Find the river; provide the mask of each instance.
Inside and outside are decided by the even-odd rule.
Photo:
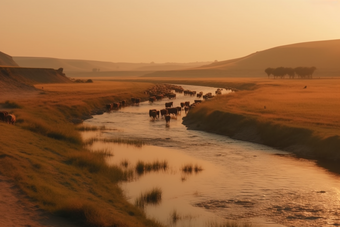
[[[313,161],[293,158],[288,153],[265,146],[247,142],[235,140],[227,137],[195,130],[188,130],[182,123],[182,119],[185,115],[184,111],[176,118],[172,117],[168,126],[163,119],[152,120],[149,116],[149,109],[163,109],[168,99],[152,103],[143,102],[138,106],[130,106],[96,116],[84,123],[95,126],[105,126],[105,131],[85,132],[83,135],[85,139],[95,137],[105,139],[115,138],[144,141],[149,145],[137,146],[124,144],[97,142],[88,147],[94,151],[99,150],[106,150],[114,155],[107,158],[108,163],[118,165],[125,161],[126,169],[135,167],[138,161],[151,162],[157,161],[167,161],[167,169],[158,171],[152,171],[138,175],[132,180],[121,184],[125,194],[130,202],[134,203],[140,195],[154,188],[159,188],[162,192],[161,202],[156,204],[149,204],[144,207],[147,216],[169,226],[206,226],[211,222],[218,223],[224,220],[234,220],[251,223],[255,226],[277,227],[286,226],[340,226],[340,176],[329,172],[322,168],[317,166]],[[185,89],[214,93],[217,88],[197,86],[181,85]],[[175,106],[179,106],[180,102],[188,101],[192,103],[196,98],[177,93],[177,98],[172,100]],[[182,171],[186,165],[199,167],[197,172]],[[224,93],[231,92],[224,89]]]

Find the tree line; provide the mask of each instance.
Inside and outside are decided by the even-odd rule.
[[[300,78],[307,79],[311,79],[313,74],[316,69],[316,67],[312,66],[314,67],[301,67],[291,68],[283,67],[273,68],[269,68],[265,69],[265,73],[268,75],[268,79],[272,74],[274,78],[285,78],[286,75],[288,75],[290,79],[294,79],[295,77]]]

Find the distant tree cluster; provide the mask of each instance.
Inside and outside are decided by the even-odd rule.
[[[73,82],[78,83],[93,83],[93,80],[91,79],[86,80],[80,79],[71,79]]]
[[[290,79],[294,79],[295,77],[305,79],[311,79],[313,74],[316,69],[316,67],[312,66],[314,67],[301,67],[291,68],[283,67],[273,68],[269,68],[265,69],[265,73],[268,75],[268,79],[272,74],[274,78],[285,78],[286,75],[288,75]]]

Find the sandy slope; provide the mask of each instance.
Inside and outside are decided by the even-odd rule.
[[[244,57],[225,61],[217,62],[194,69],[182,71],[168,72],[158,72],[147,75],[150,76],[185,77],[266,77],[264,70],[269,67],[273,68],[282,66],[285,67],[300,67],[298,66],[308,67],[315,66],[317,69],[314,75],[316,77],[327,77],[340,76],[340,66],[339,62],[340,56],[340,38],[339,40],[319,41],[294,44],[276,47],[266,50],[256,52]]]
[[[20,193],[19,189],[16,188],[13,183],[6,178],[0,175],[0,226],[3,227],[62,227],[74,227],[74,225],[70,224],[63,219],[52,216],[40,210],[35,206],[26,198]]]

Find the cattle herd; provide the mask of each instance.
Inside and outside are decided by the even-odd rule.
[[[149,95],[149,99],[148,99],[150,103],[163,100],[165,98],[169,99],[169,102],[166,102],[164,109],[159,110],[155,109],[149,109],[149,117],[153,119],[165,119],[167,125],[170,121],[171,117],[176,118],[183,111],[186,113],[204,100],[210,99],[215,96],[210,92],[203,95],[203,92],[199,92],[188,90],[184,90],[181,86],[166,84],[159,84],[144,92]],[[125,100],[118,102],[111,103],[106,105],[106,108],[108,111],[113,110],[117,110],[129,104],[134,105],[138,105],[142,100],[139,98],[131,98],[130,102]],[[194,103],[190,103],[189,101],[183,102],[180,103],[180,106],[174,107],[172,99],[176,99],[176,93],[180,93],[186,96],[195,96],[199,99],[194,100]],[[215,95],[221,95],[223,88],[219,88],[215,91]],[[236,89],[226,88],[228,90],[236,91]]]
[[[170,121],[171,117],[175,117],[175,118],[183,111],[186,113],[191,109],[200,104],[203,100],[199,99],[195,99],[194,103],[190,104],[190,101],[182,102],[181,101],[180,106],[175,107],[173,106],[173,102],[166,102],[165,104],[165,108],[160,110],[154,109],[150,109],[149,112],[149,117],[155,120],[161,118],[161,119],[165,119],[167,125]],[[182,93],[185,95],[191,96],[195,96],[198,98],[202,98],[205,100],[209,99],[214,97],[212,93],[209,93],[203,94],[203,92],[199,92],[188,90],[184,90],[184,89],[180,87],[176,87],[172,89],[178,93]],[[152,103],[155,101],[160,100],[164,97],[168,97],[170,99],[177,96],[176,95],[175,93],[173,97],[169,97],[168,95],[154,95],[154,94],[149,98],[149,102]],[[222,88],[218,88],[215,92],[216,96],[222,94]]]
[[[14,124],[16,122],[16,118],[14,114],[10,114],[6,111],[1,111],[0,114],[0,120],[9,124]]]

